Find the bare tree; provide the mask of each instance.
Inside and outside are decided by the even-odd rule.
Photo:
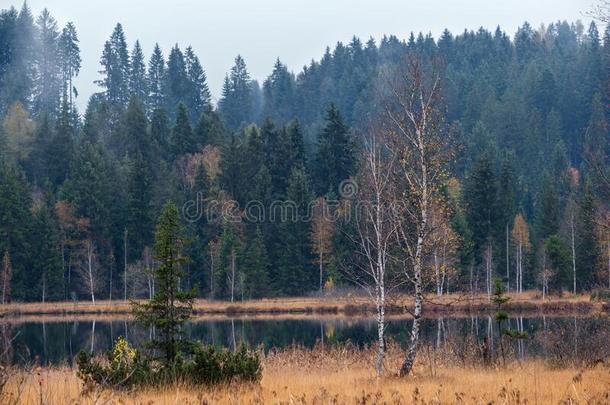
[[[521,214],[518,214],[515,218],[512,233],[512,238],[515,245],[516,276],[516,282],[515,291],[518,293],[522,293],[523,279],[523,263],[525,254],[530,248],[529,232],[527,224]]]
[[[392,190],[392,181],[393,159],[379,142],[377,132],[373,129],[365,141],[365,146],[358,178],[360,186],[358,190],[357,201],[351,208],[350,212],[353,217],[354,232],[348,234],[356,247],[356,254],[353,261],[346,268],[346,275],[363,289],[374,303],[376,310],[378,349],[376,363],[376,373],[378,377],[383,373],[385,353],[385,310],[390,295],[399,284],[400,280],[396,273],[392,273],[390,267],[390,251],[396,240],[396,222],[393,214],[394,194]]]
[[[331,216],[330,208],[326,201],[325,197],[319,197],[315,204],[313,211],[313,221],[311,235],[311,239],[313,251],[316,255],[316,263],[319,269],[319,289],[322,293],[323,286],[324,266],[328,263],[330,254],[332,250],[332,239],[334,232],[334,225]]]
[[[593,8],[588,14],[593,17],[605,23],[610,23],[610,0],[598,0],[597,4]]]
[[[409,56],[404,64],[399,67],[388,83],[388,88],[384,89],[385,97],[383,116],[389,149],[397,164],[397,176],[395,181],[401,188],[397,194],[397,201],[401,201],[402,211],[397,217],[399,222],[398,237],[405,255],[404,266],[404,276],[413,285],[414,298],[413,321],[411,329],[411,339],[399,374],[405,376],[411,372],[417,353],[424,296],[423,274],[424,270],[424,253],[430,241],[431,224],[430,219],[430,211],[433,206],[441,208],[445,206],[442,189],[447,179],[447,165],[453,158],[454,149],[451,144],[450,132],[446,130],[443,114],[440,109],[441,95],[441,75],[435,63],[425,63],[417,57]]]
[[[455,270],[453,266],[455,251],[457,244],[457,236],[453,230],[449,221],[449,217],[445,211],[433,206],[431,210],[431,227],[429,247],[432,264],[434,271],[434,278],[433,283],[435,286],[437,296],[439,297],[448,292],[449,280],[453,278],[455,274]]]
[[[94,242],[90,237],[82,241],[78,254],[74,258],[77,262],[77,267],[80,277],[86,285],[86,289],[91,298],[91,302],[95,304],[95,294],[99,287],[99,282],[102,277],[99,273],[100,271],[100,266]]]

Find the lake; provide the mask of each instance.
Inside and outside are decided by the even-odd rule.
[[[99,354],[108,350],[117,337],[126,336],[131,343],[137,346],[143,344],[153,336],[154,330],[141,327],[130,320],[116,320],[58,321],[48,321],[0,323],[0,343],[3,350],[4,361],[20,364],[60,365],[69,364],[79,351],[84,350]],[[287,347],[294,344],[312,347],[316,344],[334,345],[350,342],[358,346],[374,344],[376,337],[376,324],[373,319],[325,318],[311,318],[302,319],[242,319],[196,320],[186,325],[186,335],[190,338],[221,347],[234,348],[244,343],[252,347],[261,347],[265,350]],[[607,349],[610,333],[610,319],[604,316],[586,317],[515,317],[510,320],[510,328],[528,333],[527,339],[507,342],[510,352],[519,358],[570,359],[588,359],[595,360],[597,356],[603,356]],[[492,316],[426,319],[423,322],[422,338],[423,344],[433,348],[450,346],[457,352],[484,344],[497,351],[498,325]],[[408,341],[411,319],[392,319],[387,325],[387,337],[403,344]]]

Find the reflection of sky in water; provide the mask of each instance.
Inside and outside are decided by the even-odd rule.
[[[311,347],[318,341],[329,344],[350,342],[359,346],[374,343],[376,338],[376,323],[370,320],[223,320],[219,321],[197,321],[186,326],[186,335],[191,339],[196,339],[206,343],[230,348],[245,343],[253,347],[261,346],[265,349],[285,347],[294,344]],[[3,348],[10,342],[9,356],[16,362],[31,361],[37,359],[43,364],[59,364],[72,358],[82,349],[103,354],[118,336],[126,336],[134,345],[140,345],[149,339],[153,332],[126,321],[75,322],[21,323],[10,326],[6,324],[0,325]],[[599,349],[606,346],[602,341],[596,343],[595,339],[604,339],[610,332],[610,320],[606,318],[547,317],[543,318],[511,318],[510,328],[525,331],[530,336],[526,341],[510,343],[510,349],[519,357],[547,357],[559,352],[563,356],[581,356],[584,350]],[[465,318],[425,319],[422,334],[423,343],[436,347],[448,344],[456,350],[463,350],[468,343],[498,342],[498,326],[492,317]],[[387,327],[387,337],[402,343],[407,342],[411,320],[392,320]]]

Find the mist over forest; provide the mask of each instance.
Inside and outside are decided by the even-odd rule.
[[[524,22],[512,38],[501,30],[467,29],[461,32],[444,31],[440,38],[416,32],[407,37],[354,38],[348,43],[336,43],[298,72],[291,72],[279,58],[262,84],[251,79],[246,61],[238,54],[225,79],[218,104],[212,103],[204,64],[190,47],[155,48],[146,56],[136,38],[126,38],[124,27],[118,23],[99,54],[99,91],[91,96],[84,111],[77,109],[79,93],[74,81],[81,69],[78,20],[60,27],[48,9],[35,16],[24,2],[23,7],[0,10],[0,239],[2,302],[146,298],[153,295],[156,260],[152,251],[157,220],[167,200],[176,203],[186,235],[184,275],[179,281],[183,289],[195,289],[197,296],[233,301],[257,298],[312,295],[322,291],[358,288],[360,280],[353,272],[362,264],[357,225],[347,219],[351,201],[367,198],[366,149],[371,134],[383,125],[380,118],[387,110],[388,81],[416,58],[425,72],[439,72],[438,125],[454,141],[438,192],[445,204],[433,207],[435,226],[430,232],[437,242],[425,248],[423,266],[431,270],[424,283],[427,292],[490,292],[493,277],[502,278],[510,291],[539,290],[547,294],[610,287],[610,136],[610,26],[593,22],[587,26],[578,21],[555,21],[537,29]],[[277,221],[269,217],[275,202],[288,202],[296,220]],[[252,216],[252,201],[268,215]],[[404,262],[400,258],[388,265],[396,271]],[[401,291],[410,292],[413,286],[405,282]]]

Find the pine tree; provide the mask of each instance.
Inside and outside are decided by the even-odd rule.
[[[272,118],[278,125],[282,125],[294,117],[293,107],[294,105],[295,80],[293,76],[288,70],[286,66],[282,64],[278,58],[274,66],[272,74],[267,78],[263,84],[263,93],[264,99],[263,116]]]
[[[513,164],[514,156],[508,155],[504,157],[500,170],[498,189],[498,234],[498,242],[503,241],[499,243],[500,253],[498,263],[500,269],[506,269],[506,277],[510,277],[510,230],[516,210],[516,188],[514,176],[514,169]]]
[[[130,100],[125,113],[121,137],[115,146],[118,153],[123,153],[132,158],[139,154],[148,164],[152,164],[152,148],[150,136],[148,129],[148,123],[143,106],[140,99],[133,95]]]
[[[63,275],[61,265],[61,261],[58,236],[58,225],[53,202],[48,194],[41,203],[34,214],[31,238],[32,238],[31,244],[33,251],[37,252],[32,261],[33,261],[30,271],[35,277],[28,278],[31,280],[25,292],[28,294],[25,298],[29,300],[46,302],[63,298],[64,294]]]
[[[309,243],[310,225],[307,220],[309,213],[309,206],[313,198],[310,191],[309,180],[306,174],[302,168],[294,168],[291,173],[287,193],[287,199],[294,208],[289,211],[286,221],[281,224],[281,231],[283,246],[279,260],[281,264],[281,274],[275,281],[275,290],[287,295],[302,295],[316,287],[316,273],[312,267],[313,260]]]
[[[268,289],[269,285],[268,276],[268,269],[269,263],[266,249],[261,227],[257,226],[256,232],[248,250],[244,266],[245,276],[245,296],[250,299],[254,299],[264,297],[268,295]]]
[[[129,81],[129,87],[130,97],[136,97],[142,105],[146,106],[148,102],[148,81],[144,59],[144,55],[141,47],[139,41],[136,41],[131,54],[131,59]]]
[[[18,101],[24,106],[29,107],[36,73],[34,62],[36,53],[35,44],[36,29],[33,17],[28,5],[24,2],[23,6],[14,21],[14,28],[10,50],[10,63],[3,75],[3,88],[2,92],[3,96],[4,112],[11,105]]]
[[[244,197],[243,193],[244,189],[242,187],[244,179],[241,177],[243,162],[243,154],[242,149],[243,147],[235,134],[231,134],[230,138],[223,146],[221,150],[221,156],[220,167],[221,175],[220,182],[223,189],[229,193],[231,197],[237,201],[242,202]]]
[[[189,84],[186,67],[186,62],[183,54],[178,45],[175,45],[170,52],[167,63],[167,69],[165,73],[165,92],[166,110],[172,113],[169,115],[173,117],[173,113],[179,105],[179,103],[185,103],[188,96],[189,88]]]
[[[130,62],[124,32],[121,24],[119,22],[115,27],[109,40],[105,43],[104,48],[100,62],[104,69],[100,72],[104,77],[96,82],[105,90],[105,97],[111,104],[119,106],[125,106],[129,100],[129,90]]]
[[[586,291],[594,286],[596,275],[596,267],[600,260],[601,255],[599,249],[596,236],[596,215],[597,209],[591,185],[589,181],[585,181],[578,207],[577,247],[576,258],[578,265],[577,289]]]
[[[464,194],[467,221],[471,230],[476,250],[480,255],[488,240],[495,237],[498,221],[497,197],[496,178],[489,153],[483,153],[474,163],[472,168],[466,179]]]
[[[198,149],[202,149],[207,145],[212,145],[219,146],[224,143],[226,134],[225,133],[226,131],[222,123],[222,121],[217,111],[213,110],[209,108],[200,115],[195,131],[195,135],[197,140]]]
[[[549,175],[545,173],[543,178],[541,191],[537,199],[536,224],[536,237],[539,241],[545,239],[551,235],[557,234],[559,227],[559,211],[556,191]]]
[[[49,141],[45,156],[44,162],[46,163],[48,178],[55,187],[61,186],[67,177],[70,169],[70,165],[74,154],[74,129],[70,122],[68,101],[64,99],[60,116],[56,124],[56,128]]]
[[[32,251],[28,239],[28,235],[31,230],[32,220],[31,206],[32,207],[31,191],[22,172],[18,169],[5,163],[0,163],[0,252],[7,252],[10,256],[10,281],[11,297],[22,301],[28,293],[26,287],[32,278],[28,273],[32,256]]]
[[[326,113],[325,125],[319,137],[315,166],[316,180],[316,189],[319,194],[325,194],[331,191],[338,192],[341,181],[349,178],[354,172],[354,145],[350,135],[349,129],[344,122],[341,114],[335,105],[331,104]]]
[[[169,125],[169,119],[164,108],[155,108],[152,113],[150,128],[150,137],[155,149],[162,158],[167,159],[169,158],[169,149],[171,135],[171,131]]]
[[[67,96],[69,105],[73,109],[74,107],[73,98],[79,94],[73,84],[73,79],[78,76],[81,66],[81,61],[79,44],[76,28],[72,22],[68,22],[63,29],[59,39],[59,50],[58,48],[62,77],[62,93],[65,99]]]
[[[152,240],[154,228],[154,222],[152,208],[153,195],[152,192],[152,181],[149,166],[149,162],[145,160],[142,154],[137,153],[134,157],[129,169],[126,212],[127,210],[127,229],[129,237],[129,257],[132,259],[139,259],[145,246],[149,246]]]
[[[193,153],[196,149],[196,141],[189,121],[187,108],[182,102],[178,106],[175,125],[172,130],[170,146],[173,157],[176,158],[186,153]]]
[[[247,70],[245,62],[239,54],[235,59],[235,63],[231,70],[230,75],[225,78],[222,91],[222,97],[219,103],[219,109],[222,114],[226,124],[231,129],[237,129],[241,124],[250,122],[253,117],[253,99],[251,79]]]
[[[289,165],[291,169],[294,167],[307,167],[307,156],[306,158],[303,135],[299,121],[296,118],[288,123],[285,128],[286,135],[289,141]]]
[[[154,268],[155,284],[155,293],[152,299],[143,304],[134,303],[133,308],[137,320],[147,326],[155,326],[158,336],[151,341],[152,347],[161,351],[165,367],[172,367],[177,360],[180,353],[189,347],[189,342],[183,339],[183,326],[192,316],[194,295],[192,291],[180,291],[180,277],[184,274],[183,267],[189,259],[182,254],[185,243],[184,230],[180,223],[178,210],[172,202],[165,204],[157,226],[154,249],[155,259],[160,263]]]
[[[148,65],[148,77],[149,93],[148,98],[149,102],[149,106],[152,111],[165,106],[164,82],[165,78],[165,61],[161,50],[158,44],[156,43]]]
[[[185,60],[188,83],[189,86],[185,101],[189,110],[191,121],[195,122],[201,115],[205,111],[209,110],[211,107],[211,97],[207,82],[207,78],[198,58],[194,53],[190,46],[186,48],[185,55]]]
[[[59,32],[56,21],[45,7],[36,21],[38,36],[38,49],[36,49],[36,75],[34,85],[34,97],[33,112],[38,113],[43,111],[48,113],[51,117],[55,117],[59,108],[59,102],[61,95],[61,88],[59,64],[58,56],[59,52],[58,46]]]

